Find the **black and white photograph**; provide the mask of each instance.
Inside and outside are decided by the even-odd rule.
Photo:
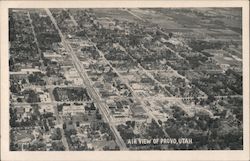
[[[243,47],[243,7],[137,7],[18,7],[8,8],[8,53],[0,53],[8,57],[8,104],[7,108],[8,112],[8,147],[10,152],[38,151],[42,152],[69,151],[73,152],[102,151],[169,151],[245,151],[244,142],[250,142],[244,139],[244,112],[243,103],[245,98],[243,94],[245,76],[243,62],[244,58]],[[250,121],[247,117],[246,124]]]

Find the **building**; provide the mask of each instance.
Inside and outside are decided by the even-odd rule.
[[[54,113],[54,109],[52,105],[40,105],[39,111],[41,114],[45,112],[47,112]]]
[[[58,54],[54,53],[56,52],[51,52],[47,51],[45,52],[43,52],[44,59],[45,58],[50,59],[61,58],[62,56]]]
[[[85,111],[85,110],[84,106],[78,106],[72,105],[70,106],[63,106],[63,110],[61,111],[63,111],[63,115],[72,114],[70,115],[75,115],[80,113],[84,113]]]
[[[66,80],[71,82],[76,85],[80,85],[83,84],[83,81],[78,74],[77,70],[74,68],[70,68],[70,69],[66,71],[64,77],[65,75]]]
[[[133,117],[144,118],[146,117],[146,113],[144,109],[143,110],[142,106],[138,105],[134,105],[131,109],[131,110]]]
[[[51,102],[51,97],[50,99],[49,93],[45,92],[45,93],[39,95],[40,100],[42,103],[45,102]]]

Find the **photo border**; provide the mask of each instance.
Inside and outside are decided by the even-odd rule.
[[[122,0],[122,4],[120,1],[42,1],[1,1],[1,19],[0,32],[1,40],[0,45],[1,49],[1,102],[1,160],[6,161],[14,161],[18,160],[29,161],[37,160],[42,161],[46,160],[51,161],[88,160],[97,161],[101,160],[106,161],[116,160],[125,161],[130,161],[134,160],[139,161],[147,161],[152,160],[156,161],[169,160],[187,160],[185,161],[201,160],[206,161],[211,160],[232,161],[249,160],[249,82],[249,2],[244,0],[240,1],[235,0],[219,1],[214,0],[210,1],[185,1],[177,0],[179,1],[149,1],[151,0],[143,1],[130,1]],[[23,151],[19,152],[9,151],[9,88],[8,43],[8,8],[138,8],[138,7],[142,8],[165,7],[176,7],[180,8],[193,7],[242,7],[242,44],[243,53],[242,51],[243,59],[243,137],[243,150],[187,150],[147,151],[62,151],[58,152],[52,151],[47,151],[43,152],[37,151]]]

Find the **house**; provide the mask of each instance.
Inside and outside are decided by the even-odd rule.
[[[39,95],[41,103],[42,102],[51,102],[51,97],[50,99],[49,93],[45,92],[45,93]]]
[[[45,112],[43,111],[47,112],[54,113],[54,110],[52,105],[40,105],[39,112],[42,114]]]

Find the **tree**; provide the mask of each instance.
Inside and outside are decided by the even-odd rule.
[[[131,127],[134,128],[135,126],[135,121],[132,121],[131,123]]]
[[[103,148],[104,151],[106,151],[110,149],[109,146],[105,145]]]
[[[57,142],[59,143],[53,142],[52,143],[53,150],[58,151],[64,151],[65,149],[65,148],[62,142]]]
[[[173,34],[171,31],[169,34],[169,38],[172,38]]]
[[[120,150],[120,148],[117,144],[115,147],[115,150]]]
[[[22,79],[21,83],[24,84],[26,84],[26,82],[27,84],[26,79]]]
[[[208,95],[207,101],[209,102],[207,103],[210,103],[214,101],[215,99],[215,97],[211,95]]]
[[[17,99],[17,102],[22,102],[22,100],[19,96]]]
[[[67,125],[66,127],[66,123],[63,123],[63,129],[66,129]]]
[[[160,120],[158,120],[158,122],[161,126],[162,125],[162,121]]]
[[[61,112],[63,108],[63,107],[62,103],[61,105],[58,105],[57,108],[59,112]]]
[[[51,138],[53,140],[61,140],[62,136],[61,132],[59,128],[56,128],[55,131],[55,133],[52,133]]]
[[[131,126],[131,121],[126,121],[126,125],[129,126]]]
[[[96,117],[96,119],[101,120],[102,118],[101,114],[97,114]]]

